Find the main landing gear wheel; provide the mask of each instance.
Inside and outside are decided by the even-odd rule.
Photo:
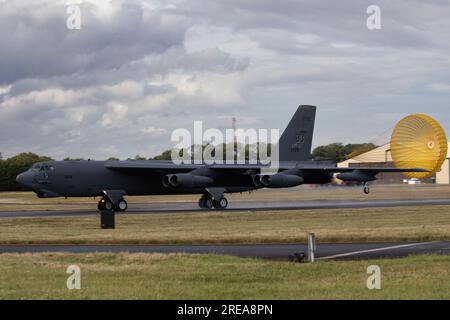
[[[97,207],[99,211],[102,211],[103,209],[103,203],[101,199],[98,203]]]
[[[214,207],[217,209],[225,209],[228,205],[228,200],[224,197],[222,197],[222,198],[218,200],[214,200]]]
[[[213,206],[213,201],[211,197],[201,197],[199,201],[199,207],[203,209],[211,209]]]
[[[112,202],[107,199],[104,198],[100,200],[98,204],[98,210],[101,211],[112,211],[114,208],[114,206]]]
[[[116,211],[123,212],[127,210],[127,202],[122,198],[118,203],[116,207]]]
[[[370,194],[370,187],[367,183],[365,184],[364,185],[364,193],[366,194]]]

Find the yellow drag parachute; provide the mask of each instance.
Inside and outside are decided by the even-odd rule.
[[[429,116],[422,114],[413,114],[402,119],[395,127],[391,137],[391,153],[395,166],[399,168],[421,168],[431,171],[422,173],[404,173],[405,177],[424,179],[433,176],[436,172],[440,170],[447,156],[448,143],[445,132],[438,122]]]

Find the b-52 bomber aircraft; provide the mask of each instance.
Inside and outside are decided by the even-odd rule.
[[[228,204],[225,194],[249,191],[264,188],[287,188],[307,184],[325,184],[330,183],[335,173],[340,180],[364,183],[365,194],[369,192],[368,182],[376,180],[379,172],[428,172],[421,168],[400,168],[372,167],[340,168],[330,164],[325,165],[310,159],[316,111],[316,106],[303,105],[298,107],[290,122],[278,141],[279,155],[278,171],[274,174],[263,174],[264,165],[244,164],[176,164],[171,161],[141,160],[113,161],[47,161],[34,164],[29,170],[17,176],[17,182],[32,189],[40,198],[57,197],[102,197],[97,206],[99,210],[114,211],[125,211],[128,205],[123,196],[155,195],[200,194],[199,207],[206,209],[225,209]]]

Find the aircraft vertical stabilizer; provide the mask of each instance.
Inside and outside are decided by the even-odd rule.
[[[314,129],[316,110],[316,106],[304,105],[300,105],[284,131],[279,140],[279,157],[280,161],[306,161],[310,159]]]

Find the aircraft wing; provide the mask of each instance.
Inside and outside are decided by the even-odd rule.
[[[325,167],[302,167],[298,167],[298,169],[302,171],[314,171],[318,172],[337,173],[346,173],[351,172],[358,171],[370,174],[375,174],[383,172],[391,173],[414,172],[429,172],[429,170],[418,168],[406,168],[384,167],[329,167],[331,166]]]
[[[105,167],[110,169],[124,171],[135,171],[156,172],[154,173],[163,172],[187,172],[203,167],[203,165],[185,164],[181,165],[177,165],[170,161],[150,161],[129,160],[125,161],[108,161],[105,163]]]
[[[269,166],[267,166],[256,164],[214,164],[210,165],[202,164],[175,164],[171,161],[148,161],[130,160],[128,161],[108,161],[105,163],[105,167],[117,170],[128,171],[161,172],[167,173],[178,172],[180,173],[193,171],[193,170],[206,167],[214,170],[227,172],[242,173],[259,173],[260,170]],[[306,172],[329,173],[344,173],[358,171],[373,175],[383,172],[429,172],[428,170],[417,168],[405,168],[383,167],[339,167],[327,165],[321,165],[317,164],[309,166],[292,163],[280,163],[279,167],[280,171],[291,169],[297,169]]]
[[[242,174],[249,173],[259,173],[260,169],[266,166],[261,165],[243,164],[213,164],[209,165],[205,164],[175,164],[171,161],[161,160],[163,161],[149,161],[130,160],[126,161],[108,161],[105,163],[105,167],[111,169],[120,171],[133,172],[140,171],[138,172],[157,173],[185,173],[202,168],[208,168],[229,173],[238,173]],[[288,169],[288,167],[283,167],[282,169]]]

